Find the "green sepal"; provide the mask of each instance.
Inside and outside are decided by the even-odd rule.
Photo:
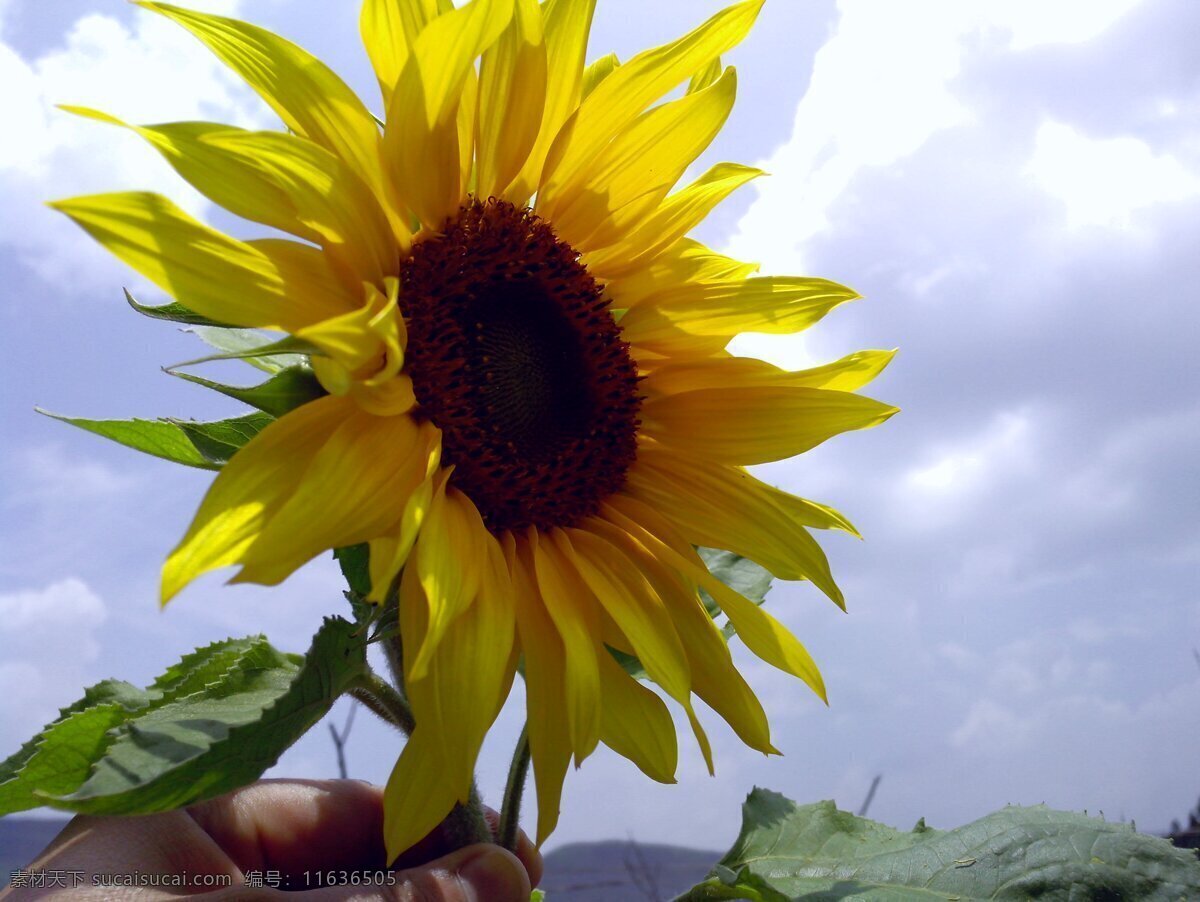
[[[775,902],[798,899],[951,900],[1058,898],[1169,900],[1200,897],[1200,864],[1193,853],[1176,848],[1163,839],[1136,833],[1131,826],[1042,807],[1006,807],[965,826],[945,831],[919,826],[908,833],[838,810],[832,801],[800,806],[776,793],[756,788],[744,802],[741,834],[706,881],[678,898],[677,902],[737,898]]]
[[[188,655],[145,690],[111,681],[94,688],[0,768],[0,815],[43,805],[81,813],[130,815],[170,810],[220,795],[253,782],[329,710],[336,699],[367,674],[365,646],[354,625],[341,618],[327,618],[306,656],[279,653],[262,637],[223,641]]]
[[[310,342],[291,336],[273,341],[253,343],[264,338],[263,334],[253,330],[215,329],[208,327],[196,327],[187,331],[199,334],[203,331],[208,337],[204,338],[205,342],[219,349],[219,353],[208,355],[176,364],[172,369],[225,360],[243,360],[269,373],[276,373],[296,364],[296,357],[322,356],[323,352]]]
[[[96,420],[63,416],[35,407],[38,412],[150,455],[189,466],[211,470],[219,469],[243,446],[275,418],[266,413],[256,412],[233,418],[207,423],[167,418],[155,420]]]
[[[176,368],[218,360],[240,359],[257,368],[269,373],[277,373],[297,363],[296,356],[311,356],[321,352],[310,344],[290,336],[278,339],[272,334],[253,329],[197,326],[183,330],[196,336],[220,353],[177,364]]]
[[[279,417],[300,406],[326,394],[310,367],[300,364],[294,364],[274,373],[267,381],[255,386],[242,387],[223,384],[191,374],[169,369],[168,373],[189,382],[211,389],[247,404],[275,417]]]
[[[124,289],[125,298],[131,307],[139,313],[152,318],[190,325],[224,328],[233,328],[229,326],[210,319],[191,310],[178,302],[171,302],[160,306],[143,305],[134,298],[128,289]]]

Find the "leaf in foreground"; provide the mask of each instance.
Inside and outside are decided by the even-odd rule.
[[[280,755],[326,714],[336,699],[366,673],[365,648],[354,626],[341,618],[330,618],[321,626],[306,657],[278,652],[262,637],[221,641],[188,655],[144,690],[115,680],[99,684],[0,766],[0,815],[44,805],[72,811],[97,814],[140,814],[168,810],[220,795],[256,780]]]
[[[832,801],[799,806],[777,793],[755,788],[743,806],[743,825],[738,840],[706,880],[679,900],[744,899],[768,902],[797,899],[950,900],[1051,898],[1169,900],[1200,897],[1200,865],[1194,853],[1177,849],[1163,839],[1136,833],[1131,826],[1042,807],[1007,807],[963,827],[945,831],[926,828],[922,822],[908,834],[837,809]]]

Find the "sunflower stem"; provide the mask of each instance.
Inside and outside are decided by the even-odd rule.
[[[516,852],[520,823],[520,811],[531,758],[531,753],[528,736],[528,723],[523,727],[514,751],[507,780],[501,809],[497,842],[506,849]]]
[[[443,830],[452,850],[480,843],[495,843],[495,838],[484,812],[483,804],[474,780],[472,780],[468,800],[465,804],[457,803],[443,823]]]
[[[407,736],[411,734],[415,726],[415,721],[410,707],[403,695],[374,672],[369,672],[350,690],[350,694],[378,716],[400,729]]]

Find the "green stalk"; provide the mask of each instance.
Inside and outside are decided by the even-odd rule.
[[[410,736],[415,726],[414,717],[406,699],[393,687],[373,672],[369,672],[362,680],[349,691],[351,695],[379,717],[401,730],[406,736]]]
[[[528,723],[523,727],[514,751],[507,780],[500,817],[497,842],[506,849],[515,852],[520,825],[520,811],[531,758],[531,753],[528,736]]]

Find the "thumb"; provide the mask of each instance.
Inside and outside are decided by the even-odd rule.
[[[531,884],[524,865],[510,852],[493,844],[479,844],[464,848],[427,864],[407,870],[385,873],[388,885],[329,887],[290,895],[298,899],[310,899],[319,902],[430,902],[528,902],[531,894]]]

